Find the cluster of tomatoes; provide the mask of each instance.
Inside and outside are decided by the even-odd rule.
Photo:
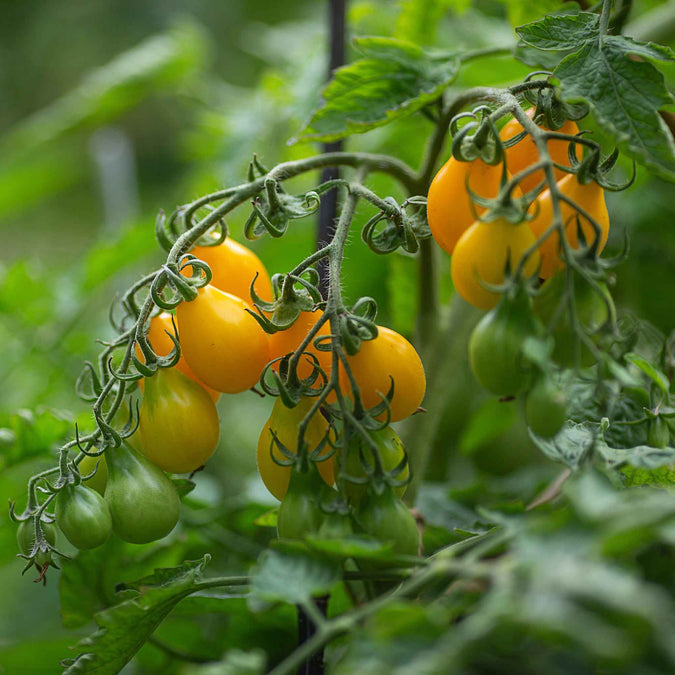
[[[550,360],[562,368],[593,363],[593,354],[578,336],[579,331],[591,337],[609,320],[611,297],[602,281],[591,282],[578,275],[566,275],[561,242],[557,229],[537,243],[555,221],[551,190],[544,187],[544,170],[533,166],[541,157],[530,135],[505,148],[505,167],[500,163],[491,166],[479,158],[472,161],[460,161],[453,157],[440,169],[429,190],[427,208],[429,226],[436,242],[451,256],[451,274],[457,292],[469,303],[488,312],[475,328],[470,341],[470,360],[473,372],[484,387],[500,397],[508,398],[525,393],[525,414],[530,428],[541,437],[552,437],[559,431],[568,415],[565,395],[548,369],[528,361],[522,350],[526,340],[551,334],[554,338]],[[580,230],[587,245],[599,253],[607,241],[609,222],[603,188],[595,181],[581,183],[574,172],[566,172],[556,167],[557,190],[566,198],[559,201],[567,245],[577,251],[580,247]],[[467,187],[481,198],[497,198],[505,178],[524,172],[514,192],[534,195],[532,204],[520,222],[513,223],[505,217],[490,218],[485,207],[474,203]],[[569,141],[553,138],[547,144],[550,157],[555,164],[570,167]],[[531,299],[525,284],[509,284],[508,274],[519,268],[524,279],[537,278],[543,283]],[[521,124],[513,118],[500,131],[500,140],[507,141],[524,133]],[[572,136],[580,133],[575,122],[567,120],[558,132]],[[568,307],[573,307],[578,323],[573,325]],[[567,199],[579,205],[581,212],[574,208]],[[531,109],[526,113],[532,118],[535,111]]]
[[[137,432],[99,456],[89,452],[56,496],[55,520],[65,537],[78,549],[91,549],[104,543],[112,533],[130,543],[146,543],[163,537],[174,528],[179,518],[180,498],[168,474],[190,473],[202,467],[216,450],[221,433],[216,405],[221,393],[240,393],[255,386],[270,361],[279,373],[278,361],[297,350],[322,315],[321,309],[301,312],[291,327],[268,334],[253,316],[250,287],[254,282],[258,298],[272,301],[273,289],[267,270],[253,252],[229,238],[212,246],[196,246],[191,253],[209,265],[212,275],[209,283],[198,290],[196,299],[180,303],[174,315],[163,311],[150,319],[145,338],[156,357],[170,356],[178,342],[181,355],[173,367],[158,367],[154,375],[138,381],[143,395],[139,410]],[[343,443],[341,418],[335,390],[330,392],[323,406],[314,406],[315,397],[303,396],[294,407],[287,407],[280,396],[261,432],[257,450],[258,470],[267,489],[281,501],[277,527],[282,538],[358,530],[395,542],[395,551],[417,554],[417,524],[400,499],[409,475],[406,454],[396,432],[387,425],[417,411],[426,390],[422,362],[410,343],[394,331],[380,326],[374,339],[363,341],[359,351],[346,357],[350,374],[341,363],[337,379],[348,406],[353,398],[350,375],[356,383],[369,426]],[[309,378],[318,366],[326,383],[331,380],[333,353],[318,349],[312,341],[297,367],[298,378]],[[31,519],[21,523],[18,535],[21,552],[30,556],[34,541]],[[47,542],[53,545],[55,527],[49,522],[40,523]],[[328,320],[318,330],[316,339],[331,339]],[[347,446],[341,471],[336,460],[340,444]],[[385,412],[368,417],[368,410],[384,404]],[[144,364],[144,351],[136,344],[136,359]],[[37,563],[50,557],[48,549],[34,558]],[[301,440],[297,432],[304,419],[306,428]],[[192,272],[189,263],[182,271],[188,277]],[[369,482],[379,483],[376,491],[368,489]],[[334,487],[337,478],[342,497]]]

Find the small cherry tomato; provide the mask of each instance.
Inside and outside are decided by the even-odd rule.
[[[527,389],[531,380],[531,370],[523,360],[521,351],[526,338],[537,334],[540,329],[530,307],[529,299],[524,292],[518,292],[515,297],[505,296],[497,307],[488,312],[475,327],[469,340],[469,355],[471,368],[477,380],[490,392],[499,396],[512,396]]]
[[[648,445],[657,448],[665,448],[668,446],[670,438],[670,430],[665,418],[660,416],[658,416],[648,421]]]
[[[314,312],[302,312],[293,324],[288,329],[269,335],[270,355],[270,361],[295,351],[321,316],[322,312],[316,311]],[[332,353],[327,351],[319,351],[311,342],[304,354],[312,354],[317,357],[319,364],[326,374],[327,378],[330,378],[332,362]],[[300,379],[309,377],[313,371],[313,365],[307,357],[301,356],[297,370]],[[321,326],[316,337],[330,336],[330,327],[328,321]],[[274,367],[278,371],[278,362]]]
[[[203,466],[215,451],[219,442],[220,430],[217,410],[211,398],[201,386],[173,368],[158,369],[153,377],[147,378],[145,392],[140,409],[139,430],[143,454],[152,462],[163,470],[174,473],[189,473]]]
[[[501,295],[485,288],[480,282],[496,285],[504,283],[507,258],[510,262],[511,271],[515,270],[524,254],[535,242],[535,237],[525,222],[515,225],[502,218],[485,223],[477,221],[464,233],[457,244],[451,263],[451,272],[456,291],[468,302],[479,309],[490,309],[498,304]],[[539,263],[539,256],[535,250],[527,259],[524,266],[524,276],[533,276],[537,271]]]
[[[251,388],[257,383],[264,367],[269,359],[269,347],[267,335],[255,319],[246,311],[251,307],[243,300],[209,285],[199,289],[198,297],[193,301],[181,303],[177,309],[177,315],[181,344],[186,361],[198,378],[212,388],[225,393],[239,393]]]
[[[602,251],[607,241],[610,224],[603,188],[594,181],[587,184],[578,183],[575,175],[570,174],[558,181],[558,189],[565,195],[576,202],[596,221],[600,228],[600,241],[598,253]],[[557,271],[564,267],[564,262],[560,255],[560,237],[556,231],[540,245],[541,265],[539,276],[544,279],[548,279]],[[553,210],[550,189],[541,193],[531,208],[534,217],[527,224],[538,239],[553,223]],[[561,202],[561,211],[568,243],[574,250],[579,248],[577,218],[578,212],[565,202]],[[590,222],[580,215],[579,220],[586,240],[589,245],[596,240],[596,233]]]
[[[250,286],[257,274],[254,288],[261,300],[270,301],[274,298],[269,275],[262,262],[254,252],[228,236],[222,243],[214,246],[195,246],[190,253],[208,264],[212,272],[211,285],[222,291],[244,299],[247,303],[251,303]],[[189,277],[192,273],[192,266],[186,266],[182,272]]]
[[[463,162],[451,157],[436,174],[429,189],[427,200],[427,218],[433,237],[440,247],[451,255],[459,238],[475,221],[477,216],[484,212],[485,208],[473,203],[467,189],[467,183],[472,192],[486,198],[494,198],[498,195],[502,173],[502,165],[489,165],[478,159],[471,162]]]
[[[384,471],[391,471],[404,460],[405,452],[401,439],[393,428],[389,426],[379,430],[368,432],[374,444]],[[366,472],[361,458],[362,454],[369,468],[374,466],[374,451],[361,434],[355,434],[348,445],[344,467],[345,473],[354,478],[366,478]],[[353,505],[357,505],[366,492],[366,485],[354,483],[345,479],[342,484],[343,491],[349,502]],[[405,481],[409,476],[409,467],[407,464],[395,478],[398,481]],[[404,495],[407,485],[395,488],[395,493],[399,498]]]
[[[540,161],[539,152],[530,134],[514,145],[505,149],[507,167],[510,174],[514,175]],[[568,148],[570,143],[561,140],[551,139],[547,144],[552,161],[563,166],[569,166]],[[523,192],[528,192],[533,189],[545,179],[545,173],[541,169],[531,173],[519,182]],[[524,130],[521,125],[514,117],[503,127],[500,133],[500,138],[505,141],[515,137]],[[568,120],[556,132],[575,136],[579,131],[578,127],[574,121]],[[554,167],[556,180],[560,180],[568,174]],[[535,108],[531,108],[525,112],[531,120],[535,112]]]
[[[372,340],[362,341],[359,352],[353,356],[348,355],[347,360],[360,391],[363,403],[366,408],[371,408],[383,402],[384,398],[390,390],[393,378],[394,386],[394,395],[390,404],[391,422],[399,421],[413,414],[421,404],[425,394],[426,384],[424,369],[420,358],[413,346],[401,335],[386,327],[378,326],[378,336]],[[340,386],[344,395],[350,397],[351,393],[349,377],[341,364],[340,371]],[[385,419],[387,413],[383,413],[378,419]]]
[[[113,531],[120,539],[129,543],[142,544],[158,540],[169,534],[178,522],[180,511],[180,498],[174,485],[161,469],[124,443],[117,448],[112,448],[106,452],[108,475],[105,496],[111,515]]]
[[[151,319],[147,336],[151,346],[158,356],[165,356],[169,354],[174,347],[174,343],[168,333],[175,334],[174,326],[172,320],[172,315],[167,312],[163,312]],[[180,358],[175,368],[189,378],[202,386],[209,394],[215,402],[219,399],[220,393],[204,384],[194,373],[186,361],[182,352]],[[140,348],[136,344],[136,355],[142,361],[144,361]],[[145,378],[139,379],[139,386],[142,392],[144,391]]]
[[[73,546],[81,550],[96,548],[106,542],[112,532],[112,524],[110,512],[107,503],[99,493],[81,484],[65,486],[57,495],[55,512],[56,522],[63,533]]]
[[[257,465],[260,476],[270,493],[279,500],[283,500],[288,489],[291,472],[291,467],[278,464],[272,459],[272,451],[277,459],[284,461],[287,459],[273,440],[272,431],[275,433],[280,443],[290,451],[297,454],[298,426],[310,410],[314,402],[312,398],[303,397],[294,408],[287,408],[279,397],[276,401],[271,414],[261,431],[257,446]],[[310,452],[319,446],[329,432],[329,425],[321,413],[317,411],[309,422],[304,438]],[[316,463],[321,476],[328,485],[334,485],[334,459],[330,458]],[[323,454],[327,454],[332,448],[327,444]]]
[[[537,435],[544,438],[552,438],[559,432],[568,416],[567,400],[563,391],[548,377],[541,377],[527,394],[525,400],[525,415],[528,426]]]
[[[17,532],[17,541],[20,553],[28,556],[32,555],[35,543],[34,526],[33,518],[20,522]],[[45,538],[49,545],[54,546],[56,541],[56,527],[51,523],[41,521],[40,526]],[[51,550],[39,550],[36,555],[35,560],[36,565],[41,568],[52,562]]]
[[[290,473],[288,488],[279,508],[277,523],[278,536],[282,539],[303,539],[308,535],[317,533],[324,519],[324,515],[320,507],[320,498],[322,490],[321,481],[314,467],[310,466],[307,472],[302,472],[294,470]]]

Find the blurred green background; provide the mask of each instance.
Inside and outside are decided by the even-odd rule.
[[[327,3],[297,0],[275,3],[259,0],[208,3],[93,0],[85,3],[3,2],[0,35],[0,382],[0,497],[15,499],[23,509],[26,477],[52,463],[59,440],[72,433],[75,419],[84,427],[92,425],[87,406],[74,396],[74,383],[84,360],[96,358],[96,339],[111,337],[107,309],[114,295],[162,262],[162,255],[154,240],[153,223],[159,208],[167,212],[206,193],[243,181],[254,151],[266,166],[320,151],[316,145],[286,145],[318,103],[327,68]],[[638,169],[636,185],[627,192],[607,195],[612,225],[608,250],[618,252],[629,234],[631,256],[617,271],[614,292],[616,304],[641,316],[666,334],[675,325],[675,206],[671,186]],[[466,311],[463,327],[447,347],[455,361],[448,384],[443,422],[435,440],[436,460],[456,484],[538,464],[514,403],[502,406],[480,392],[467,370],[464,342],[477,313]],[[453,0],[434,2],[350,2],[349,35],[390,35],[448,49],[512,44],[512,24],[538,16],[516,2]],[[44,588],[18,576],[22,565],[15,557],[13,524],[0,514],[0,673],[53,673],[77,636],[60,626],[57,576]],[[265,508],[272,504],[255,473],[254,444],[272,403],[251,394],[221,397],[222,442],[201,488],[212,503],[240,496]],[[345,262],[344,292],[352,301],[364,294],[378,299],[381,322],[411,337],[415,326],[417,261],[408,255],[373,256],[360,241],[357,227],[373,213],[361,206]],[[417,116],[348,141],[348,148],[390,153],[418,166],[432,124]],[[298,220],[282,240],[261,239],[251,244],[272,273],[286,271],[314,248],[316,223]],[[504,56],[466,66],[454,87],[508,83],[523,77],[530,69]],[[449,258],[439,255],[441,299],[450,301]],[[649,16],[662,2],[640,2],[635,17],[649,37]],[[368,182],[379,194],[401,196],[396,184],[374,175]],[[239,239],[247,211],[240,208],[229,223],[233,236]],[[298,189],[312,188],[319,176],[307,176],[296,182]],[[140,661],[129,672],[153,671]],[[657,36],[673,47],[673,35]],[[629,176],[631,165],[621,164],[620,171]]]

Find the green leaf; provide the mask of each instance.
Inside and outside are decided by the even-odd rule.
[[[313,596],[328,592],[339,579],[340,573],[338,566],[314,559],[306,555],[283,553],[268,549],[260,557],[251,575],[251,598],[255,607],[255,600],[266,602],[283,602],[291,604],[308,602]]]
[[[672,52],[665,48],[644,44],[619,36],[605,36],[601,43],[589,42],[579,51],[569,55],[558,65],[553,74],[559,84],[564,100],[570,103],[585,102],[590,106],[599,125],[613,137],[618,147],[631,157],[664,178],[675,181],[675,143],[665,122],[657,112],[673,100],[665,86],[663,75],[648,61],[636,60],[635,55],[652,60],[673,60]]]
[[[453,53],[424,50],[414,44],[390,38],[378,38],[372,37],[355,39],[355,45],[366,57],[336,71],[332,80],[323,91],[323,104],[315,113],[297,138],[292,141],[334,141],[356,133],[363,133],[411,114],[437,99],[457,75],[460,63],[458,55]]]
[[[541,50],[562,51],[579,48],[588,40],[597,36],[599,31],[599,15],[592,13],[583,12],[575,15],[547,16],[542,19],[515,29],[517,33],[524,43]]]
[[[417,44],[430,45],[435,42],[439,22],[450,9],[460,12],[465,11],[470,5],[470,0],[406,0],[402,5],[401,10],[396,22],[395,37],[413,42]]]
[[[668,396],[670,383],[668,377],[645,358],[638,354],[633,352],[631,352],[624,355],[625,360],[636,366],[659,387],[666,397]]]
[[[529,434],[533,441],[544,454],[555,461],[561,462],[573,469],[578,469],[584,458],[597,440],[599,433],[599,425],[592,423],[582,423],[578,424],[568,421],[557,435],[551,439],[545,439],[535,435],[530,429]]]
[[[211,557],[206,555],[201,561],[187,562],[177,568],[156,570],[154,575],[124,586],[125,590],[133,593],[133,597],[99,613],[94,617],[99,628],[95,633],[79,642],[76,648],[80,653],[68,666],[65,672],[69,674],[97,672],[101,675],[115,675],[128,663],[180,600],[200,589],[197,582]]]
[[[629,487],[647,485],[666,488],[675,486],[675,465],[667,465],[659,468],[651,470],[647,469],[640,469],[629,466],[622,467],[621,471],[625,477],[625,485]]]

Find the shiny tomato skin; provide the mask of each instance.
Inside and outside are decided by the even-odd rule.
[[[278,465],[272,458],[271,452],[281,460],[287,460],[273,441],[272,430],[276,434],[279,441],[291,452],[296,453],[298,449],[297,442],[298,426],[314,404],[313,398],[303,397],[295,408],[287,408],[279,397],[275,402],[272,412],[261,431],[257,446],[257,463],[259,474],[269,492],[281,502],[284,498],[289,486],[291,467]],[[309,421],[304,438],[310,452],[316,448],[325,437],[330,425],[319,411]],[[315,464],[325,483],[332,486],[335,482],[334,469],[334,457]],[[327,444],[323,454],[330,452],[331,447]]]
[[[424,368],[420,358],[412,344],[398,333],[384,326],[378,326],[378,335],[374,340],[362,341],[358,354],[347,356],[347,360],[360,390],[363,403],[366,408],[371,408],[381,403],[391,388],[391,377],[394,381],[394,395],[390,405],[390,421],[395,422],[403,419],[413,414],[421,404],[425,394],[426,382]],[[351,397],[350,381],[342,364],[340,370],[340,386],[345,396]],[[386,413],[382,413],[378,419],[386,419]]]
[[[151,346],[157,355],[162,356],[166,356],[172,351],[174,344],[167,331],[173,335],[175,332],[171,314],[167,312],[163,312],[151,319],[147,336]],[[187,363],[183,354],[181,352],[181,356],[175,368],[180,372],[199,384],[206,390],[214,401],[218,400],[221,393],[209,387],[199,380]],[[142,361],[144,360],[140,348],[136,344],[136,355]],[[144,391],[145,377],[138,381],[142,393]]]
[[[601,231],[598,253],[602,251],[607,241],[610,224],[603,188],[594,181],[587,184],[580,184],[574,175],[568,175],[558,182],[558,187],[561,192],[577,203],[597,221]],[[530,210],[534,217],[528,224],[535,237],[539,238],[549,228],[553,221],[553,208],[550,190],[546,189],[538,198]],[[539,276],[544,279],[548,279],[565,266],[559,254],[560,236],[555,232],[540,245],[541,265]],[[566,237],[571,247],[575,249],[579,248],[577,220],[576,216],[578,212],[566,203],[561,202],[562,219],[565,224]],[[583,217],[579,218],[588,245],[595,241],[596,233],[589,221]]]
[[[202,387],[173,368],[158,369],[153,377],[147,379],[144,397],[140,409],[139,430],[143,454],[158,467],[170,473],[189,473],[203,466],[216,450],[220,434],[220,428],[217,410],[211,398]]]
[[[108,479],[104,496],[110,510],[113,532],[122,540],[130,543],[143,544],[158,540],[169,534],[177,524],[180,513],[180,499],[175,486],[162,470],[123,442],[120,447],[111,449],[106,452],[108,471]]]
[[[17,534],[17,541],[20,553],[31,556],[35,542],[34,531],[34,524],[32,518],[19,523]],[[40,525],[45,538],[50,545],[54,546],[56,542],[56,529],[55,524],[41,521]],[[36,556],[35,563],[40,567],[52,562],[51,551],[39,551]]]
[[[59,492],[56,498],[55,516],[58,526],[72,545],[81,550],[96,548],[106,542],[112,531],[112,523],[109,508],[103,497],[95,490],[81,484],[65,487]]]
[[[187,363],[199,379],[215,390],[226,393],[240,393],[256,385],[269,358],[268,337],[256,320],[246,311],[252,308],[242,299],[207,285],[199,290],[197,299],[189,302],[182,302],[176,310],[182,349]]]
[[[270,302],[273,298],[273,292],[269,275],[263,263],[253,251],[228,236],[222,243],[214,246],[195,246],[190,252],[198,258],[207,263],[211,269],[213,275],[210,284],[222,291],[229,293],[251,303],[250,286],[257,273],[258,275],[254,287],[255,291],[262,300]],[[182,273],[188,276],[192,274],[192,266],[187,266]]]
[[[85,456],[79,464],[78,467],[83,478],[88,475],[94,473],[91,477],[83,481],[83,485],[93,489],[101,495],[104,495],[107,478],[107,465],[105,459],[105,454],[98,457]]]
[[[270,361],[295,351],[306,337],[309,331],[316,323],[323,313],[319,311],[312,312],[303,311],[293,324],[288,329],[269,335],[270,355]],[[313,354],[318,360],[328,379],[330,378],[332,359],[332,352],[318,350],[311,342],[303,354]],[[313,366],[308,357],[302,355],[297,368],[298,375],[301,379],[309,377],[313,371]],[[324,337],[331,335],[329,322],[325,322],[320,328],[316,337]],[[278,370],[278,363],[274,368]]]
[[[427,200],[427,219],[433,236],[438,245],[451,255],[459,238],[475,221],[477,216],[484,212],[485,208],[473,203],[466,187],[468,183],[470,189],[482,197],[495,198],[499,191],[502,169],[501,165],[489,165],[478,159],[471,162],[463,162],[451,157],[436,174],[429,189]]]
[[[501,296],[483,287],[479,281],[494,285],[502,284],[505,279],[505,269],[507,258],[511,261],[511,271],[515,270],[523,255],[535,242],[535,237],[526,223],[515,225],[502,218],[488,222],[475,222],[462,236],[457,244],[451,263],[451,274],[456,291],[468,302],[478,308],[486,310],[497,305]],[[539,256],[535,250],[528,258],[524,267],[525,276],[530,277],[536,273],[539,263]]]
[[[505,149],[507,167],[510,174],[514,175],[539,161],[539,153],[531,136],[528,135],[515,145]],[[552,160],[557,164],[569,166],[568,148],[569,142],[553,139],[548,141],[548,149]],[[546,178],[544,172],[540,169],[528,175],[519,182],[523,192],[530,192]],[[501,129],[500,136],[501,140],[507,140],[516,136],[524,130],[521,125],[514,117]],[[574,121],[568,120],[556,132],[575,136],[579,131],[578,127]],[[568,174],[554,167],[554,173],[558,181]],[[531,108],[525,112],[532,120],[535,108]]]

